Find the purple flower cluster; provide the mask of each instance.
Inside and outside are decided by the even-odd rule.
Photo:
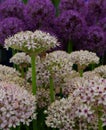
[[[21,18],[22,20],[23,16],[23,9],[25,5],[23,5],[25,4],[18,0],[6,0],[0,4],[0,15],[2,19],[5,18],[10,17],[14,17]]]
[[[54,18],[55,14],[55,10],[50,0],[29,0],[24,10],[24,17],[26,24],[27,22],[28,29],[33,30],[31,31],[38,29],[42,26],[48,26],[50,23],[51,25],[51,23]]]
[[[88,24],[89,25],[93,25],[97,24],[100,19],[106,16],[106,0],[89,0],[88,5],[88,12],[86,16],[86,20]]]
[[[81,49],[84,49],[87,50],[85,49],[96,52],[98,55],[103,56],[106,49],[105,40],[106,42],[105,34],[102,28],[98,26],[91,26],[89,27],[84,39],[83,38],[82,44],[79,45],[80,50]]]
[[[87,11],[85,2],[83,1],[85,0],[61,0],[59,7],[61,13],[62,12],[69,10],[73,10],[77,11],[83,15],[84,15],[88,12],[85,11]]]
[[[23,21],[17,18],[13,17],[9,17],[7,18],[6,18],[0,22],[0,45],[4,46],[2,45],[4,45],[4,41],[8,36],[12,36],[14,34],[23,30],[25,30],[25,26]]]
[[[70,40],[74,41],[76,38],[79,39],[80,39],[80,38],[84,32],[85,28],[86,28],[86,24],[83,17],[81,17],[81,16],[77,11],[69,10],[68,11],[64,11],[64,12],[60,14],[60,16],[55,19],[55,29],[57,33],[57,35],[61,38],[59,39],[64,39],[66,41]]]

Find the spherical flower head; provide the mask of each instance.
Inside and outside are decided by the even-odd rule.
[[[102,65],[94,69],[94,72],[100,75],[101,77],[106,78],[106,65]]]
[[[2,65],[0,63],[0,74],[4,75],[7,76],[5,75],[10,75],[14,77],[16,76],[20,76],[20,74],[17,70],[16,72],[16,69],[8,66]]]
[[[60,16],[56,18],[54,23],[55,25],[56,30],[58,33],[58,35],[66,40],[74,40],[76,38],[80,38],[82,34],[83,32],[84,34],[84,30],[86,25],[83,17],[77,12],[72,10],[67,10],[69,11],[64,11],[63,13],[59,15]]]
[[[78,69],[84,69],[90,64],[98,64],[99,62],[99,57],[95,54],[97,53],[90,52],[86,50],[79,50],[81,51],[76,51],[71,53],[70,56],[71,59],[73,63],[78,65]]]
[[[20,19],[23,19],[23,10],[25,5],[23,5],[25,4],[21,2],[23,1],[17,0],[6,0],[0,4],[0,16],[3,18],[12,17],[16,17]]]
[[[97,24],[100,19],[105,17],[106,13],[106,1],[104,0],[89,0],[88,3],[88,12],[86,16],[86,18],[88,25],[92,25]]]
[[[24,10],[24,15],[25,21],[27,25],[30,30],[34,30],[39,29],[39,27],[43,26],[41,25],[45,25],[45,26],[49,24],[51,24],[51,22],[52,22],[55,15],[55,10],[50,0],[29,0],[27,3],[27,4]]]
[[[20,123],[27,125],[29,125],[30,122],[34,119],[36,119],[36,112],[35,114],[36,106],[36,100],[35,96],[31,95],[28,91],[22,88],[15,84],[11,83],[10,84],[5,82],[0,82],[0,107],[1,105],[0,114],[0,128],[4,130],[8,130],[13,127],[14,128],[20,125]],[[5,103],[4,101],[5,99]]]
[[[96,55],[103,56],[106,49],[106,47],[105,40],[106,42],[105,34],[102,28],[98,26],[91,26],[90,28],[89,26],[87,33],[85,37],[85,39],[86,40],[82,41],[82,43],[81,47],[84,49],[95,52],[96,53],[98,54]]]
[[[8,17],[10,18],[6,18],[0,22],[0,45],[4,46],[2,45],[4,45],[4,40],[8,37],[14,35],[14,34],[23,30],[25,30],[25,26],[23,21],[17,18],[13,17]]]
[[[31,63],[31,59],[30,56],[23,52],[18,52],[20,53],[16,53],[15,56],[14,54],[12,58],[10,58],[10,63],[13,63],[19,65],[29,65]]]
[[[35,32],[27,31],[23,32],[23,31],[18,33],[13,36],[6,39],[5,42],[5,47],[8,49],[10,47],[14,49],[20,50],[26,52],[30,54],[35,53],[33,54],[38,54],[46,51],[59,45],[58,42],[57,38],[53,36],[52,36],[48,33],[40,31],[41,30],[36,30]]]
[[[59,8],[61,13],[62,12],[63,12],[67,10],[73,10],[77,11],[83,15],[84,17],[87,12],[86,3],[85,4],[84,0],[61,0],[60,3]]]

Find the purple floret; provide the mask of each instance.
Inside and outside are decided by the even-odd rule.
[[[33,30],[39,29],[41,26],[46,25],[44,26],[51,24],[52,24],[52,22],[54,18],[55,14],[55,10],[53,5],[52,4],[50,0],[29,0],[26,6],[24,11],[24,15],[25,21],[28,27],[28,29]]]
[[[72,10],[79,11],[77,12],[81,13],[84,17],[87,12],[87,9],[86,2],[83,1],[85,0],[61,0],[60,3],[59,7],[60,11],[60,13],[65,11]]]
[[[6,0],[0,4],[0,15],[2,18],[13,17],[17,17],[18,18],[23,19],[23,11],[25,4],[24,6],[24,2],[23,4],[20,0]]]
[[[8,17],[10,18],[6,18],[0,22],[0,45],[4,46],[2,45],[4,45],[4,40],[8,37],[13,35],[18,32],[26,30],[25,29],[25,25],[23,21],[15,17]]]
[[[88,3],[88,12],[86,16],[86,19],[89,26],[97,24],[99,20],[105,17],[106,15],[106,0],[89,0]]]
[[[102,28],[105,32],[106,34],[106,17],[102,19],[98,22],[98,24],[101,28],[102,26]]]

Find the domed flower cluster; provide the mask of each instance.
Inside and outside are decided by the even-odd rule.
[[[23,21],[15,17],[10,17],[3,19],[0,23],[0,45],[4,45],[4,40],[8,37],[14,35],[14,34],[23,30],[25,30],[26,27],[25,26]]]
[[[17,72],[15,68],[14,70],[14,68],[3,65],[0,65],[0,74],[4,75],[5,76],[10,75],[14,77],[16,76],[20,76],[19,72],[18,71]]]
[[[23,10],[25,6],[24,3],[23,3],[19,0],[6,0],[0,4],[0,16],[3,18],[12,17],[16,17],[20,19],[23,19]]]
[[[41,30],[36,30],[35,32],[27,31],[23,32],[23,31],[18,33],[13,36],[8,38],[8,39],[5,40],[5,47],[8,49],[10,47],[14,49],[20,50],[23,51],[30,53],[36,53],[36,54],[40,53],[44,51],[46,51],[59,45],[57,41],[56,37],[52,36],[48,33],[40,31]]]
[[[29,93],[24,89],[15,84],[10,83],[0,82],[0,107],[1,105],[0,112],[0,128],[4,130],[9,130],[13,127],[14,128],[20,125],[20,123],[22,123],[28,125],[29,125],[30,122],[34,119],[36,119],[36,112],[35,114],[36,106],[36,101],[35,96],[34,96]]]
[[[105,13],[106,15],[106,1],[104,0],[96,0],[98,1],[94,0],[89,0],[88,3],[88,12],[86,16],[86,18],[88,25],[93,25],[97,24],[100,19],[106,16]]]
[[[16,53],[10,60],[10,63],[13,63],[18,65],[23,64],[30,64],[31,63],[31,59],[30,56],[23,52],[18,52],[20,53]]]
[[[106,49],[106,46],[105,41],[106,41],[105,34],[102,28],[98,26],[91,26],[90,28],[89,26],[87,33],[85,37],[85,39],[82,44],[81,48],[89,50],[97,53],[98,55],[103,56]]]
[[[106,65],[102,65],[94,69],[94,73],[95,72],[104,78],[106,78]]]
[[[98,123],[100,126],[99,127],[102,127],[106,125],[105,123],[106,117],[105,118],[106,112],[106,80],[105,80],[101,78],[95,78],[92,80],[86,80],[83,86],[79,86],[69,97],[65,99],[61,99],[60,101],[56,101],[49,106],[47,111],[44,113],[48,114],[46,121],[47,126],[54,128],[58,128],[61,130],[69,130],[84,129],[90,130],[90,129],[94,130],[98,128],[98,127]],[[99,124],[99,123],[101,120],[102,124]]]
[[[39,29],[39,28],[43,26],[47,26],[52,23],[55,15],[55,11],[54,6],[53,6],[51,1],[49,0],[28,0],[28,1],[25,7],[24,12],[24,19],[27,25],[28,29],[33,30]]]
[[[69,10],[67,11],[65,11],[58,16],[55,20],[55,22],[54,22],[57,33],[62,39],[69,40],[74,40],[76,37],[77,39],[81,37],[85,30],[85,26],[86,26],[83,16],[82,18],[81,16],[77,11]]]
[[[95,54],[97,53],[90,52],[86,50],[79,50],[81,51],[76,51],[71,53],[70,56],[71,60],[73,63],[78,65],[79,69],[84,69],[90,64],[98,64],[99,62],[99,57]]]
[[[54,76],[52,77],[56,80],[54,80],[56,84],[64,82],[64,78],[65,78],[71,74],[72,74],[72,68],[73,64],[70,58],[69,54],[64,51],[56,51],[52,52],[46,55],[45,62],[46,69],[49,71],[51,76]]]
[[[86,12],[87,10],[86,5],[84,1],[85,0],[61,0],[60,3],[59,7],[60,11],[61,12],[69,10],[74,10],[79,12],[83,15],[85,15],[83,14],[88,12]]]

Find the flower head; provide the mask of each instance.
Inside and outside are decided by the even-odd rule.
[[[105,17],[106,13],[106,1],[104,0],[89,0],[88,3],[88,12],[86,16],[86,18],[88,25],[92,25],[97,24],[100,19]]]
[[[106,51],[106,47],[105,40],[106,42],[105,33],[101,27],[97,26],[92,26],[90,27],[89,27],[87,32],[85,38],[80,45],[80,49],[81,48],[92,51],[96,53],[100,56],[104,55],[105,49]]]
[[[85,15],[86,12],[87,14],[86,2],[85,4],[84,0],[61,0],[60,3],[59,8],[61,13],[62,12],[63,12],[67,10],[73,10],[77,11],[83,15]]]
[[[23,4],[20,0],[6,0],[0,4],[0,16],[3,18],[12,17],[16,17],[20,19],[23,19],[23,11],[25,4],[24,6],[24,2]]]
[[[47,26],[49,23],[50,25],[55,15],[55,10],[50,0],[29,0],[27,3],[27,4],[24,10],[24,18],[27,25],[30,30],[35,30],[40,28],[38,27],[41,27],[43,25]]]
[[[18,33],[13,36],[6,39],[5,42],[5,47],[8,49],[10,47],[14,49],[20,50],[26,52],[30,53],[34,53],[38,54],[42,52],[44,52],[59,45],[57,41],[57,38],[53,36],[52,36],[48,33],[40,31],[41,30],[36,30],[35,32],[27,31],[23,32],[23,31]]]
[[[98,64],[99,62],[99,57],[95,54],[97,53],[90,52],[86,50],[85,51],[83,50],[79,50],[81,51],[76,51],[71,53],[70,56],[71,59],[73,63],[78,65],[79,67],[79,69],[85,69],[85,67],[86,67],[90,64]]]
[[[65,11],[59,15],[60,16],[56,18],[54,24],[55,24],[55,28],[57,32],[57,34],[61,37],[66,40],[74,40],[76,37],[77,39],[81,37],[82,33],[84,33],[85,27],[86,25],[84,19],[77,11],[69,10],[67,11]]]
[[[18,65],[23,64],[30,64],[31,63],[31,59],[30,56],[23,52],[18,52],[20,53],[16,53],[10,60],[10,63],[13,63]]]
[[[14,35],[14,34],[23,30],[25,30],[26,27],[25,26],[23,21],[17,18],[13,17],[8,17],[10,18],[6,18],[0,22],[0,44],[3,45],[4,45],[4,40],[10,36]]]
[[[1,105],[0,112],[0,128],[4,130],[8,130],[12,127],[14,128],[20,125],[20,123],[22,123],[28,125],[29,125],[30,122],[34,119],[36,119],[36,112],[35,114],[36,106],[36,100],[34,96],[29,93],[24,89],[15,84],[10,83],[0,82],[0,107]]]

